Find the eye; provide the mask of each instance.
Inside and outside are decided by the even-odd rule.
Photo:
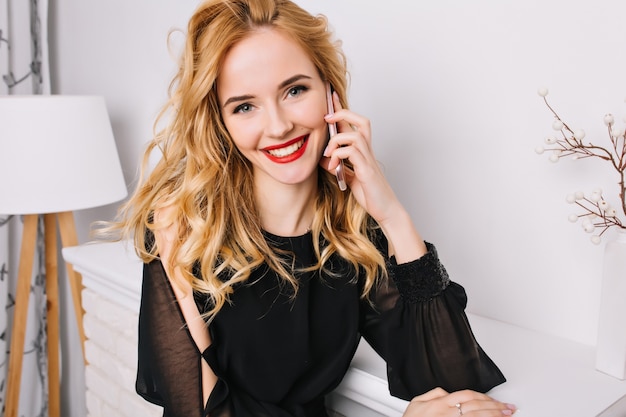
[[[289,89],[287,93],[289,97],[296,97],[300,95],[304,92],[308,90],[308,87],[300,85],[298,86],[294,86],[290,88]]]
[[[253,106],[248,103],[243,103],[239,105],[233,110],[233,113],[247,113],[251,111]]]

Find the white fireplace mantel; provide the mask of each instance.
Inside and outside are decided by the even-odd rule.
[[[603,374],[594,369],[594,347],[581,344],[472,314],[467,314],[479,343],[505,374],[508,381],[488,393],[497,399],[516,404],[524,417],[568,416],[573,417],[626,417],[626,382]],[[85,310],[85,331],[88,338],[86,348],[88,365],[86,371],[88,417],[114,416],[160,416],[160,408],[149,405],[134,393],[134,375],[136,363],[136,335],[142,275],[142,265],[127,242],[87,244],[63,249],[64,256],[84,278],[83,302]],[[390,396],[387,391],[385,364],[364,341],[359,347],[351,368],[340,386],[330,399],[331,406],[341,414],[360,417],[401,416],[407,402]]]

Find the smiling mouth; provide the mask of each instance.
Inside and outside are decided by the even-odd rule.
[[[263,150],[268,156],[278,162],[284,162],[299,158],[304,151],[305,146],[308,138],[308,134],[299,138],[294,139],[282,145],[268,147]]]
[[[304,143],[304,138],[286,147],[266,151],[271,155],[275,157],[279,157],[279,158],[288,156],[296,152],[302,147]]]

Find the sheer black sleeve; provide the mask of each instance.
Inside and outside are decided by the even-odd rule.
[[[370,302],[364,301],[361,328],[364,337],[387,363],[389,387],[392,395],[408,400],[435,387],[441,387],[450,392],[462,389],[469,389],[484,392],[506,381],[503,374],[481,348],[474,336],[464,311],[467,301],[465,290],[459,284],[451,282],[445,269],[439,260],[435,247],[427,242],[428,253],[415,261],[398,265],[393,258],[388,261],[389,279],[374,290],[370,297]]]
[[[185,321],[174,294],[173,290],[160,261],[155,261],[144,265],[142,292],[139,319],[138,368],[136,384],[136,392],[147,400],[164,408],[164,417],[201,417],[203,408],[201,380],[201,355],[185,325]]]

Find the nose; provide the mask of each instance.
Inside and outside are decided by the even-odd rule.
[[[267,136],[270,137],[279,139],[284,137],[293,128],[293,124],[291,121],[287,111],[279,105],[266,106],[266,126],[265,131]]]

